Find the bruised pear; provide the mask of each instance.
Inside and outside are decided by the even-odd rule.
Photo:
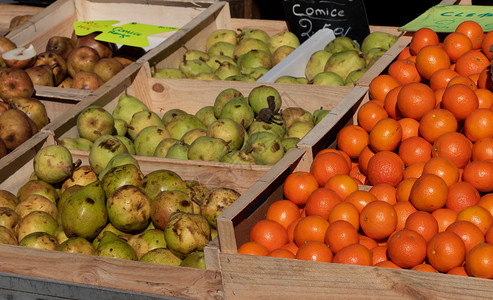
[[[142,182],[144,176],[139,167],[134,164],[128,163],[130,164],[117,165],[108,170],[102,178],[101,181],[102,186],[105,191],[106,198],[109,198],[115,191],[121,187],[126,185],[130,185],[139,186]]]
[[[111,135],[102,135],[95,140],[93,146],[89,152],[89,163],[93,170],[96,174],[100,174],[106,166],[111,159],[116,155],[120,153],[128,153],[128,149],[122,141],[116,137]]]
[[[33,211],[43,211],[53,216],[56,220],[58,213],[58,211],[56,203],[52,201],[41,195],[35,194],[31,194],[25,198],[22,202],[18,203],[14,210],[19,216],[21,218],[25,217],[28,214]]]
[[[148,252],[155,249],[160,248],[166,248],[166,242],[164,238],[164,230],[156,228],[151,228],[139,233],[132,235],[128,240],[129,245],[133,247],[137,255],[138,260],[139,259]]]
[[[23,239],[19,241],[19,246],[27,247],[31,248],[49,250],[55,250],[58,246],[58,242],[56,238],[52,235],[48,233],[44,232],[32,232],[24,237]]]
[[[114,119],[111,113],[102,107],[98,105],[90,105],[81,111],[77,117],[77,123],[76,127],[80,137],[87,139],[93,142],[101,135],[111,135],[113,131],[114,123]]]
[[[193,129],[199,128],[206,129],[205,125],[193,114],[182,114],[176,116],[170,120],[166,127],[167,130],[172,138],[178,139],[182,138],[184,134]]]
[[[229,147],[227,142],[220,138],[216,138],[208,136],[201,136],[196,139],[190,146],[188,153],[188,157],[190,160],[213,161],[218,161],[229,151]]]
[[[53,77],[53,81],[54,85],[58,85],[67,77],[68,73],[68,69],[66,59],[60,55],[56,53],[50,51],[46,51],[37,55],[36,61],[34,63],[33,67],[40,66],[49,66]]]
[[[145,175],[143,181],[141,185],[144,190],[152,201],[160,192],[167,190],[179,190],[184,192],[188,192],[188,188],[186,183],[176,172],[169,170],[164,169],[160,169],[151,172]]]
[[[238,35],[235,30],[227,29],[216,29],[207,37],[206,44],[206,48],[207,52],[215,43],[222,41],[223,42],[227,42],[233,45],[236,45],[238,40]]]
[[[32,126],[31,128],[30,120],[26,114],[19,109],[15,108],[11,108],[6,111],[0,115],[0,138],[4,141],[5,145],[8,150],[13,150],[26,141],[33,135]]]
[[[243,150],[234,150],[229,152],[222,157],[220,161],[223,162],[227,163],[246,164],[255,164],[255,159],[251,153],[248,153]]]
[[[182,263],[182,259],[176,255],[170,250],[166,248],[157,248],[152,250],[151,250],[144,254],[139,260],[139,261],[143,262],[159,264],[173,266],[178,266]]]
[[[50,121],[45,105],[41,101],[37,99],[32,97],[28,98],[22,97],[11,98],[10,103],[25,113],[36,125],[38,129],[45,127]]]
[[[32,211],[21,219],[18,224],[16,228],[17,237],[19,241],[29,234],[35,232],[45,232],[51,235],[54,234],[58,226],[57,220],[51,215],[43,211]]]
[[[56,203],[58,198],[58,193],[54,186],[42,180],[38,179],[31,179],[22,185],[18,190],[16,195],[11,194],[11,193],[6,191],[2,191],[0,198],[5,198],[11,201],[15,201],[15,203],[24,201],[29,195],[36,194],[46,197],[54,203]],[[5,203],[0,203],[1,204]]]
[[[282,102],[281,97],[278,91],[275,87],[265,85],[261,85],[256,87],[251,90],[248,96],[248,101],[253,110],[256,115],[258,115],[262,109],[270,109],[274,114],[278,112],[281,106]]]
[[[76,47],[75,43],[71,38],[63,36],[53,36],[48,39],[45,50],[53,52],[59,55],[65,59],[66,60],[71,51]]]
[[[195,114],[195,115],[206,127],[210,125],[211,123],[217,119],[214,114],[214,107],[212,106],[202,106]]]
[[[67,59],[67,71],[69,75],[73,78],[77,72],[83,71],[92,72],[96,64],[100,59],[98,52],[92,48],[87,46],[79,46],[71,51]]]
[[[247,153],[251,153],[255,157],[256,164],[265,165],[273,165],[279,161],[284,155],[284,150],[282,146],[281,139],[274,134],[269,132],[264,131],[260,131],[250,135],[245,145],[244,149]]]
[[[140,170],[139,162],[137,160],[134,156],[129,153],[118,153],[110,159],[105,168],[97,175],[99,180],[102,180],[106,173],[115,167],[124,165],[129,164],[135,165],[138,170]]]
[[[151,220],[151,201],[144,191],[139,187],[135,185],[123,185],[112,192],[108,198],[107,197],[106,206],[110,222],[118,229],[124,232],[134,233],[139,232],[145,229]]]
[[[163,139],[171,137],[171,136],[167,129],[162,126],[156,125],[151,125],[140,130],[133,141],[136,155],[151,156],[154,154],[155,150],[158,145]]]
[[[210,239],[211,229],[209,224],[205,217],[201,215],[182,212],[174,212],[171,216],[169,221],[164,230],[166,243],[169,250],[179,257],[184,258],[195,250],[203,250]]]
[[[110,231],[105,231],[103,236],[98,245],[96,249],[96,255],[104,257],[115,258],[129,260],[137,260],[137,256],[134,249],[127,242]]]
[[[80,237],[70,237],[59,245],[56,250],[64,252],[90,255],[94,255],[95,253],[95,249],[91,242],[90,243],[87,239]]]
[[[149,126],[159,126],[164,127],[164,124],[160,116],[156,113],[152,111],[147,110],[143,110],[137,112],[133,114],[129,123],[128,131],[128,135],[129,135],[131,139],[135,140],[139,132],[143,129]]]
[[[34,93],[34,86],[32,81],[28,74],[24,69],[18,68],[9,68],[3,69],[0,73],[0,82],[3,82],[0,86],[0,98],[6,101],[16,97],[32,97]]]
[[[328,60],[324,68],[324,72],[333,72],[339,75],[344,82],[347,76],[351,71],[364,68],[366,67],[366,60],[364,55],[362,51],[356,50],[346,50],[348,51],[339,52],[332,55]]]
[[[194,251],[184,258],[181,263],[180,266],[184,267],[188,267],[200,269],[206,269],[206,264],[205,260],[204,253],[203,251]]]
[[[186,183],[189,189],[189,195],[191,200],[196,204],[200,204],[204,198],[209,192],[209,188],[205,185],[197,180],[186,180]],[[196,213],[200,212],[194,210],[195,214]]]
[[[3,226],[0,226],[0,244],[14,245],[18,245],[18,241],[13,231]]]
[[[63,146],[70,150],[77,150],[88,151],[92,148],[93,142],[87,139],[79,137],[62,137],[58,142],[58,144]]]
[[[294,122],[291,126],[287,128],[286,136],[289,137],[295,137],[300,139],[304,137],[314,126],[313,123],[309,122],[301,121],[296,121],[298,122]]]
[[[223,140],[227,143],[230,150],[233,150],[241,148],[246,134],[244,127],[239,123],[232,119],[226,118],[222,118],[213,122],[207,129],[207,137],[219,138]]]
[[[248,128],[254,120],[254,112],[250,105],[241,97],[235,97],[228,102],[224,105],[221,111],[220,119],[230,119],[238,123],[244,127],[244,128]]]
[[[312,114],[308,111],[300,107],[289,107],[282,110],[281,115],[283,119],[285,125],[288,129],[293,123],[298,122],[309,122],[307,123],[313,124],[313,118]]]
[[[169,137],[171,138],[165,138],[158,143],[160,144],[157,145],[153,154],[153,156],[160,157],[166,157],[168,151],[170,147],[179,142],[180,142],[180,140]]]
[[[98,180],[98,175],[93,171],[89,165],[83,165],[74,169],[72,174],[70,177],[63,181],[62,185],[60,189],[61,194],[64,190],[72,186],[77,185],[84,186],[88,184]]]
[[[179,211],[190,213],[194,213],[193,212],[192,202],[188,194],[182,191],[175,190],[161,191],[153,200],[151,204],[151,218],[153,223],[157,228],[164,229],[169,221],[170,217],[174,212]]]
[[[0,226],[2,226],[8,229],[13,230],[14,230],[21,218],[20,217],[14,210],[8,207],[0,207]]]
[[[206,196],[202,202],[200,206],[200,214],[206,218],[209,223],[211,227],[216,228],[216,218],[232,203],[241,195],[238,192],[232,189],[228,188],[214,188]]]
[[[220,118],[221,113],[224,106],[224,105],[232,99],[236,97],[242,97],[243,99],[243,94],[238,90],[234,88],[228,88],[223,90],[216,96],[215,101],[213,106],[214,114],[216,118]]]
[[[61,182],[72,175],[74,165],[73,164],[73,159],[70,151],[63,146],[57,145],[48,145],[37,152],[33,160],[34,172],[39,179],[52,184]]]
[[[112,113],[114,119],[120,119],[124,120],[128,124],[129,124],[134,114],[139,111],[147,111],[148,109],[147,105],[140,100],[134,96],[124,93],[119,96],[117,104]]]

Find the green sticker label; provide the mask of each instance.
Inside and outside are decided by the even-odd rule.
[[[74,22],[75,33],[78,35],[85,35],[97,31],[101,31],[101,34],[100,34],[94,38],[97,40],[138,47],[145,47],[149,46],[148,35],[151,35],[166,32],[179,30],[181,28],[175,27],[170,27],[151,25],[133,22],[118,26],[112,26],[120,21],[83,21],[81,22]],[[78,32],[82,33],[84,34],[79,34]]]
[[[472,20],[480,24],[485,32],[493,30],[493,6],[458,5],[437,5],[432,7],[414,20],[399,28],[402,31],[416,31],[421,28],[427,27],[437,32],[453,32],[460,23],[467,20]]]

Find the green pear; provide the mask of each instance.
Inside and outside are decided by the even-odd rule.
[[[127,242],[110,231],[105,231],[102,238],[97,246],[95,255],[104,257],[124,259],[127,260],[137,260],[137,256],[134,249]]]
[[[206,218],[208,222],[211,227],[216,228],[216,218],[230,205],[237,199],[239,198],[240,194],[233,189],[229,188],[213,188],[209,193],[203,200],[200,206],[200,214]]]
[[[79,136],[94,142],[99,136],[107,134],[112,134],[114,130],[114,120],[112,114],[102,107],[98,105],[91,105],[86,108],[82,110],[80,114],[77,117],[77,123],[76,125]]]
[[[277,113],[281,107],[282,103],[281,97],[279,91],[275,87],[266,85],[261,85],[253,88],[250,92],[248,96],[248,102],[252,108],[255,114],[258,115],[262,109],[269,109],[273,108],[272,113]]]
[[[323,50],[331,54],[349,50],[360,50],[360,46],[353,40],[350,38],[346,36],[337,36],[326,45]]]
[[[119,165],[112,168],[105,174],[101,181],[101,184],[105,192],[105,195],[107,199],[111,196],[114,191],[123,186],[128,185],[133,185],[138,186],[142,183],[144,176],[143,174],[137,166],[133,164],[122,164],[124,165]]]
[[[58,247],[58,243],[55,237],[49,233],[43,232],[34,232],[29,234],[19,241],[19,246],[27,247],[31,248],[49,250],[54,250]]]
[[[268,52],[261,50],[257,49],[253,49],[239,56],[237,60],[237,63],[240,69],[258,67],[263,67],[268,69],[272,68],[273,64],[272,54]]]
[[[152,201],[160,192],[168,190],[177,190],[182,191],[188,193],[188,187],[186,183],[176,172],[169,170],[164,169],[160,169],[151,172],[145,175],[141,186]]]
[[[314,125],[318,124],[330,111],[331,110],[321,108],[316,110],[313,113],[313,121]]]
[[[180,140],[173,138],[166,138],[162,140],[161,140],[159,144],[157,145],[153,154],[153,156],[160,157],[166,157],[166,155],[170,147],[176,143],[178,143]]]
[[[220,160],[222,162],[228,163],[243,164],[255,164],[255,158],[250,154],[252,153],[248,153],[243,150],[232,150],[224,155]]]
[[[244,149],[247,153],[251,153],[255,157],[256,164],[263,165],[273,165],[279,161],[284,155],[284,150],[282,146],[281,139],[274,134],[266,131],[259,131],[250,135],[245,145]]]
[[[217,119],[214,114],[214,106],[208,105],[210,106],[205,106],[199,109],[195,114],[195,115],[206,127],[210,125],[211,123]]]
[[[387,50],[398,40],[398,36],[388,33],[380,31],[374,31],[367,35],[363,40],[361,46],[361,50],[363,53],[367,53],[369,49],[374,48],[382,48]]]
[[[41,195],[52,201],[54,203],[56,203],[59,196],[54,186],[42,180],[38,179],[32,179],[21,185],[17,192],[17,194],[15,195],[7,191],[3,190],[0,197],[10,201],[15,205],[19,202],[24,201],[29,195],[36,194]],[[0,204],[8,207],[3,200]]]
[[[215,43],[209,48],[207,52],[209,56],[209,61],[215,59],[214,57],[217,56],[224,56],[228,57],[233,58],[234,48],[235,50],[235,45],[232,44],[228,42],[220,41]]]
[[[273,66],[277,65],[279,63],[291,54],[296,48],[293,47],[288,45],[283,45],[279,47],[272,53]]]
[[[190,60],[182,59],[182,60],[179,64],[179,68],[187,77],[188,78],[192,78],[196,76],[197,74],[202,73],[211,73],[212,71],[211,67],[207,64],[207,62],[200,59]]]
[[[345,83],[346,86],[354,86],[357,81],[366,73],[367,69],[368,68],[361,68],[363,69],[352,70],[354,71],[350,72],[346,78]]]
[[[366,67],[366,61],[363,52],[356,50],[346,50],[348,51],[339,52],[332,55],[328,60],[323,71],[328,72],[334,72],[338,74],[341,78],[344,81],[349,73],[354,70],[360,69]]]
[[[184,54],[184,59],[187,60],[201,60],[205,61],[209,60],[209,54],[206,52],[200,50],[194,49],[187,49]]]
[[[168,158],[180,159],[184,159],[187,160],[188,158],[188,151],[190,147],[190,145],[185,143],[182,141],[180,141],[169,148],[165,157]]]
[[[166,242],[164,238],[164,231],[160,229],[156,228],[151,228],[153,229],[148,229],[144,231],[133,235],[129,238],[127,242],[133,247],[137,255],[137,258],[140,259],[143,255],[152,250],[159,248],[166,248]]]
[[[379,58],[385,54],[387,50],[383,48],[370,48],[365,54],[366,68],[370,68]]]
[[[153,75],[154,78],[176,78],[183,79],[187,78],[185,73],[179,69],[177,68],[160,68],[162,69],[158,69]]]
[[[223,55],[214,55],[210,57],[210,58],[207,62],[207,63],[211,68],[212,72],[215,72],[221,64],[227,62],[233,65],[236,65],[236,62],[232,57]]]
[[[275,83],[279,83],[298,84],[308,84],[308,79],[305,77],[297,77],[290,75],[282,75],[275,80]]]
[[[33,161],[34,172],[39,179],[51,184],[60,183],[71,175],[73,171],[73,159],[70,151],[66,147],[59,145],[49,145],[40,149],[36,154]]]
[[[118,135],[114,135],[114,137],[121,141],[125,146],[127,149],[129,154],[134,155],[136,154],[136,151],[134,142],[127,136]]]
[[[106,206],[108,213],[108,217],[111,223],[118,229],[124,232],[134,233],[143,231],[148,225],[151,220],[151,201],[143,189],[136,185],[123,185],[114,190],[107,199]]]
[[[161,118],[164,125],[166,127],[172,119],[178,115],[184,115],[188,113],[183,110],[178,108],[173,108],[168,110],[163,114],[162,118]]]
[[[14,233],[9,229],[2,226],[0,226],[0,244],[15,245],[17,246],[18,245],[18,241]]]
[[[201,128],[205,129],[207,128],[195,115],[191,114],[184,114],[182,115],[178,115],[171,119],[166,128],[170,135],[170,137],[180,140],[184,134],[193,129],[197,128]]]
[[[103,135],[94,141],[94,145],[89,152],[88,160],[89,158],[89,163],[94,172],[99,175],[103,170],[111,159],[116,155],[120,153],[128,153],[128,150],[122,141],[116,137],[111,135]]]
[[[165,265],[172,266],[178,266],[181,264],[182,260],[181,258],[177,256],[170,250],[166,248],[157,248],[149,251],[142,256],[139,261],[142,262],[152,263]]]
[[[222,118],[213,122],[207,129],[207,137],[218,138],[224,140],[228,145],[230,150],[239,149],[243,144],[244,139],[246,131],[242,124],[237,122],[232,119],[226,118]]]
[[[286,153],[290,150],[297,147],[297,144],[300,140],[300,138],[296,137],[286,137],[281,140],[281,143],[285,153]]]
[[[240,74],[238,75],[233,75],[228,77],[223,80],[228,81],[238,81],[249,82],[253,82],[257,81],[257,79],[249,75]]]
[[[17,238],[19,241],[29,234],[35,232],[45,232],[51,235],[53,235],[58,226],[57,220],[51,215],[43,211],[32,211],[21,219],[18,224],[16,230]]]
[[[61,224],[67,237],[78,236],[90,239],[94,238],[106,225],[108,218],[105,202],[106,199],[104,190],[100,181],[96,181],[83,187],[75,192],[66,200],[61,208]]]
[[[124,120],[129,125],[132,117],[135,113],[139,111],[148,110],[147,105],[137,98],[131,95],[124,93],[119,96],[117,104],[112,113],[114,119],[120,119]]]
[[[271,38],[267,41],[267,45],[271,53],[274,53],[276,49],[277,49],[281,46],[285,45],[290,46],[294,48],[297,48],[300,44],[300,42],[297,36],[293,33],[289,31],[282,31],[277,33],[270,37]]]
[[[184,267],[188,267],[202,269],[206,269],[206,264],[205,260],[204,253],[203,251],[196,251],[191,253],[183,259],[180,265],[180,266]]]
[[[226,78],[230,76],[239,75],[240,73],[240,68],[236,65],[238,64],[227,62],[229,61],[225,61],[218,64],[220,65],[215,69],[214,73],[220,80],[224,80]]]
[[[93,244],[86,239],[81,237],[70,237],[59,245],[56,250],[64,252],[90,255],[94,255],[95,253],[95,249],[93,245]]]
[[[313,117],[311,113],[301,107],[297,107],[291,106],[293,107],[288,107],[282,110],[281,115],[283,119],[285,125],[288,129],[293,123],[298,122],[307,122],[313,125],[313,120],[312,122]]]
[[[133,235],[134,234],[124,232],[114,227],[112,223],[108,222],[106,225],[98,234],[92,241],[93,247],[97,248],[104,235],[104,233],[108,231],[116,235],[117,236],[126,240],[130,239]]]
[[[204,80],[221,80],[216,74],[212,73],[204,72],[205,73],[200,73],[194,76],[193,79]]]
[[[220,119],[230,119],[236,122],[246,128],[250,126],[254,119],[254,112],[251,106],[241,97],[235,97],[228,102],[224,105],[220,115]]]
[[[262,67],[248,67],[240,70],[240,75],[248,76],[257,80],[266,74],[269,70],[268,68]]]
[[[305,69],[305,75],[308,80],[313,80],[314,77],[318,74],[324,71],[325,66],[327,62],[332,54],[332,53],[329,52],[324,50],[318,50],[311,55],[310,58],[307,63]]]
[[[274,134],[280,138],[280,139],[284,137],[286,131],[286,127],[284,123],[279,124],[274,122],[268,123],[264,121],[258,120],[254,120],[248,129],[248,134],[251,135],[257,132],[265,131],[270,132]]]
[[[128,130],[128,126],[127,122],[121,119],[114,119],[114,128],[113,133],[120,136],[125,136]]]
[[[238,90],[234,88],[227,88],[223,90],[216,96],[213,107],[214,113],[215,118],[219,118],[224,105],[232,99],[236,97],[243,97],[243,94]]]
[[[64,190],[71,186],[75,185],[79,185],[84,186],[94,181],[98,180],[98,176],[92,169],[89,165],[81,165],[74,169],[72,176],[63,181],[63,182],[60,188],[60,193],[63,193]]]
[[[141,130],[149,126],[159,126],[164,127],[164,124],[160,116],[155,112],[147,110],[148,111],[140,111],[135,113],[132,117],[129,123],[128,135],[129,135],[131,139],[135,140],[136,137]]]
[[[151,217],[152,221],[156,228],[164,229],[169,221],[171,216],[174,212],[179,211],[190,213],[193,213],[193,204],[191,199],[188,193],[182,191],[174,190],[169,190],[158,193],[151,203]]]
[[[338,86],[344,86],[344,81],[341,77],[340,75],[335,72],[329,71],[331,72],[327,72],[323,71],[325,72],[321,72],[314,76],[314,77],[311,82],[314,85]]]
[[[229,147],[227,142],[220,138],[216,138],[207,136],[203,136],[197,138],[190,146],[188,153],[188,160],[215,161],[220,161],[221,157],[225,155],[229,151]]]
[[[137,155],[148,156],[153,156],[154,153],[157,146],[163,139],[171,137],[171,136],[167,129],[163,126],[152,125],[144,128],[138,133],[134,140],[135,152]]]
[[[211,47],[211,46],[220,41],[227,42],[233,45],[237,44],[238,37],[236,31],[229,29],[217,29],[215,30],[209,34],[206,40],[206,50],[208,51]]]
[[[104,176],[108,171],[114,167],[115,167],[128,164],[132,164],[136,166],[136,167],[140,169],[139,163],[137,159],[130,154],[128,153],[119,153],[112,157],[107,164],[103,170],[103,171],[98,174],[98,180],[102,180]]]
[[[314,126],[312,122],[308,122],[299,121],[295,122],[288,128],[286,133],[287,137],[295,137],[301,139],[311,130]]]
[[[181,258],[184,258],[192,252],[197,250],[201,251],[210,240],[211,228],[206,218],[201,215],[182,212],[174,212],[171,216],[169,221],[164,230],[166,243],[168,248],[172,253]]]
[[[264,41],[262,42],[267,42],[270,38],[266,31],[263,30],[258,28],[241,28],[243,29],[239,29],[238,38],[240,40],[247,38],[254,38]]]
[[[272,53],[269,48],[267,44],[261,40],[254,38],[246,38],[239,41],[234,50],[233,58],[236,60],[243,54],[255,49],[264,51],[270,54]]]
[[[80,137],[64,137],[62,138],[61,138],[58,144],[65,147],[70,150],[77,150],[88,151],[92,148],[93,142],[87,139]]]

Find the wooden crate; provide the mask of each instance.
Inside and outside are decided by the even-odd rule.
[[[217,221],[220,250],[218,257],[223,280],[224,296],[229,299],[257,298],[282,299],[300,298],[307,299],[373,299],[378,298],[401,299],[429,298],[438,299],[471,299],[490,298],[493,291],[493,281],[485,279],[399,269],[305,261],[294,259],[238,254],[237,250],[239,246],[248,241],[250,228],[258,221],[265,218],[268,206],[275,201],[283,199],[283,183],[287,176],[299,168],[300,160],[292,160],[293,164],[274,167],[268,172],[219,216]]]
[[[4,34],[8,33],[10,25],[11,20],[16,16],[29,15],[34,15],[42,11],[43,9],[42,7],[28,6],[23,5],[5,4],[0,4],[0,34]]]
[[[196,17],[204,18],[214,16],[217,10],[223,7],[225,3],[206,0],[200,1],[177,0],[173,1],[156,0],[150,1],[141,0],[133,1],[69,0],[58,0],[36,14],[27,22],[17,27],[6,35],[19,47],[24,47],[32,44],[38,53],[45,51],[47,42],[52,36],[71,36],[74,30],[73,22],[78,21],[105,20],[117,20],[124,24],[131,22],[137,22],[147,24],[182,28],[179,30],[154,35],[150,37],[165,40],[175,35],[179,37],[185,35],[187,31],[193,29],[193,24],[188,24]],[[66,89],[51,87],[44,87],[39,91],[48,96],[55,94],[62,93],[65,97],[79,100],[93,92],[89,91],[82,93],[78,90]],[[97,90],[103,90],[117,83],[117,79],[113,78]]]

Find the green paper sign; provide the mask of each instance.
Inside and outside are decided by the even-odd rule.
[[[436,5],[425,12],[414,20],[399,28],[402,31],[416,31],[421,28],[427,27],[437,32],[453,32],[460,23],[467,20],[473,20],[480,24],[485,32],[493,30],[493,6],[458,5]]]
[[[151,25],[138,23],[134,22],[125,24],[120,26],[114,26],[112,25],[120,22],[118,21],[78,21],[73,23],[76,35],[86,35],[93,32],[99,31],[102,33],[95,37],[96,40],[138,47],[145,47],[149,46],[148,35],[178,30],[181,28]]]

